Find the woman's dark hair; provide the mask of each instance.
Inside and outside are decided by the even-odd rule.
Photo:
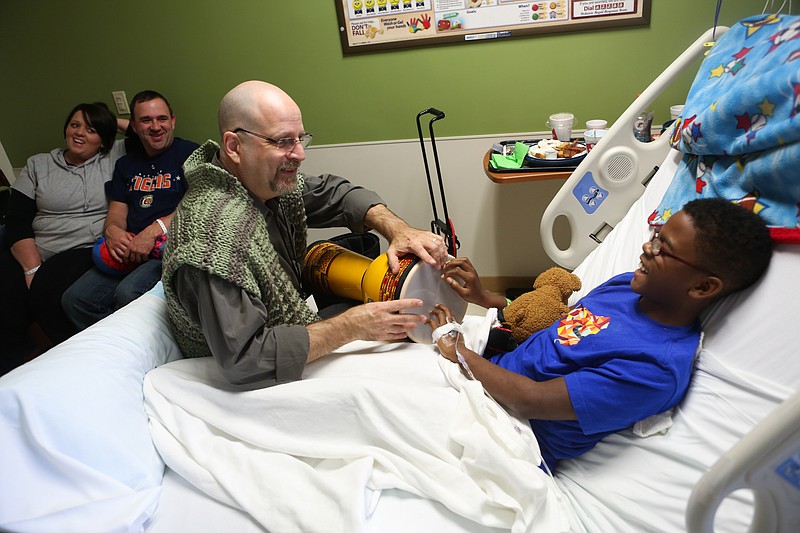
[[[99,102],[93,103],[82,103],[77,105],[70,111],[65,120],[63,129],[65,138],[67,133],[67,129],[72,118],[76,112],[80,111],[88,125],[92,127],[98,134],[101,140],[101,145],[100,152],[107,153],[111,148],[115,140],[117,129],[117,122],[116,118],[105,103]]]
[[[772,250],[772,243],[768,227],[763,219],[752,211],[723,198],[708,198],[689,201],[682,209],[691,219],[696,233],[696,250],[702,262],[710,271],[718,273],[726,285],[725,294],[743,289],[753,284],[763,274],[770,262]]]

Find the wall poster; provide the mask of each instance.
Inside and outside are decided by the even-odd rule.
[[[649,25],[651,0],[557,0],[535,1],[499,0],[335,0],[343,50],[345,54],[405,47],[481,40],[632,25]]]

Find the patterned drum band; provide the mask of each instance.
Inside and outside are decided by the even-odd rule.
[[[397,274],[392,274],[390,270],[387,270],[381,283],[379,291],[379,301],[389,301],[399,299],[403,284],[406,278],[415,265],[419,262],[419,258],[412,256],[408,256],[400,259],[400,267]]]

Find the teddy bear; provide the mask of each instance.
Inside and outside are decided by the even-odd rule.
[[[516,342],[521,343],[534,333],[551,325],[569,312],[568,299],[574,291],[580,290],[582,284],[578,276],[558,267],[552,267],[542,273],[535,279],[532,290],[521,295],[507,305],[502,311],[502,317],[498,317],[510,332]]]

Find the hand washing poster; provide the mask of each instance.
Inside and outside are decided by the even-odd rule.
[[[513,0],[336,0],[340,31],[344,53],[351,53],[403,47],[447,43],[476,41],[538,34],[585,30],[630,25],[649,25],[651,0],[555,0],[524,2]]]

